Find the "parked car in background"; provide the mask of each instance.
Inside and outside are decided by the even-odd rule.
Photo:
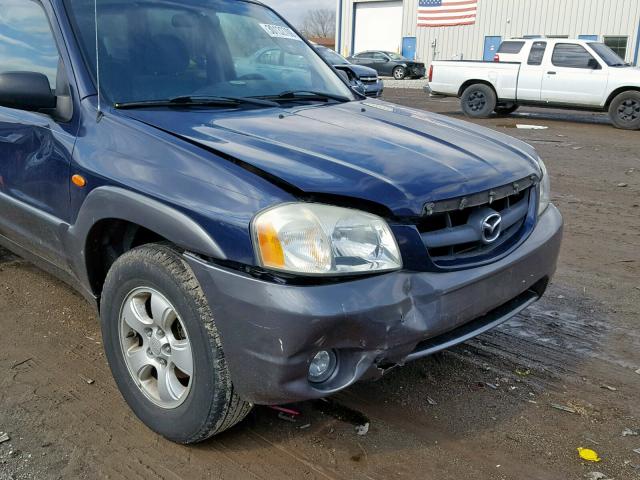
[[[544,163],[532,147],[507,135],[449,118],[372,99],[363,100],[274,10],[254,0],[125,1],[95,0],[2,0],[3,17],[29,19],[1,32],[0,65],[0,244],[66,280],[98,308],[106,357],[122,397],[145,424],[168,439],[184,444],[198,443],[239,423],[255,404],[272,405],[328,397],[362,380],[376,378],[398,366],[459,344],[512,318],[543,295],[555,271],[562,237],[562,216],[550,201],[550,180]],[[59,315],[41,319],[55,330]]]
[[[364,51],[348,58],[349,62],[354,64],[366,66],[375,69],[379,75],[386,76],[391,76],[398,81],[407,78],[423,78],[426,74],[425,64],[408,59],[397,53],[382,51]]]
[[[350,82],[356,91],[370,97],[378,97],[383,94],[384,86],[383,82],[379,77],[377,71],[371,68],[361,65],[355,65],[351,63],[345,58],[333,50],[323,46],[315,45],[316,49],[325,60],[337,69],[346,72]]]
[[[238,57],[232,58],[233,66],[239,79],[246,80],[253,80],[260,79],[275,82],[289,82],[293,85],[298,84],[307,84],[311,82],[309,66],[306,59],[294,51],[288,50],[276,45],[271,45],[267,47],[259,49],[252,54],[246,57]]]
[[[628,65],[612,50],[602,43],[580,40],[558,39],[522,40],[522,52],[510,54],[523,56],[522,62],[433,61],[429,71],[429,86],[432,93],[460,97],[462,110],[469,117],[487,117],[493,113],[504,114],[513,113],[521,104],[556,108],[583,109],[608,112],[612,122],[619,129],[640,130],[640,69]]]

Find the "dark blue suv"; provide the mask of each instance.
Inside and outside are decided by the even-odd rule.
[[[274,404],[329,396],[362,379],[379,377],[388,369],[460,343],[507,320],[542,296],[556,267],[563,220],[549,199],[549,175],[533,148],[519,141],[477,126],[359,96],[342,76],[270,8],[251,0],[3,0],[0,21],[0,243],[67,281],[99,308],[106,356],[123,396],[139,418],[158,433],[183,444],[201,441],[243,420],[253,404]]]

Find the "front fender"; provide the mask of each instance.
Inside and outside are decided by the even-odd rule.
[[[198,224],[183,213],[163,203],[143,195],[117,187],[105,186],[94,189],[86,198],[78,214],[76,222],[68,231],[69,257],[72,261],[74,269],[82,284],[86,286],[90,286],[86,258],[86,241],[92,228],[100,221],[110,219],[132,222],[160,235],[176,245],[186,250],[216,259],[226,259],[225,254],[216,241]]]

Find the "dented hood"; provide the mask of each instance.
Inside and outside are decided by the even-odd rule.
[[[271,177],[305,192],[355,197],[384,205],[399,216],[422,214],[425,203],[474,193],[510,183],[531,175],[540,175],[535,152],[530,146],[513,138],[476,125],[421,111],[406,108],[375,100],[368,100],[334,105],[317,105],[294,108],[238,109],[147,109],[121,112],[133,118],[256,168]]]

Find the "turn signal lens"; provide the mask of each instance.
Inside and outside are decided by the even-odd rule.
[[[285,265],[283,249],[277,234],[272,225],[266,224],[258,227],[257,233],[259,245],[259,249],[261,253],[263,265],[274,268],[283,268]]]
[[[78,174],[74,174],[71,179],[73,184],[78,187],[82,187],[86,186],[86,182],[85,178]]]

